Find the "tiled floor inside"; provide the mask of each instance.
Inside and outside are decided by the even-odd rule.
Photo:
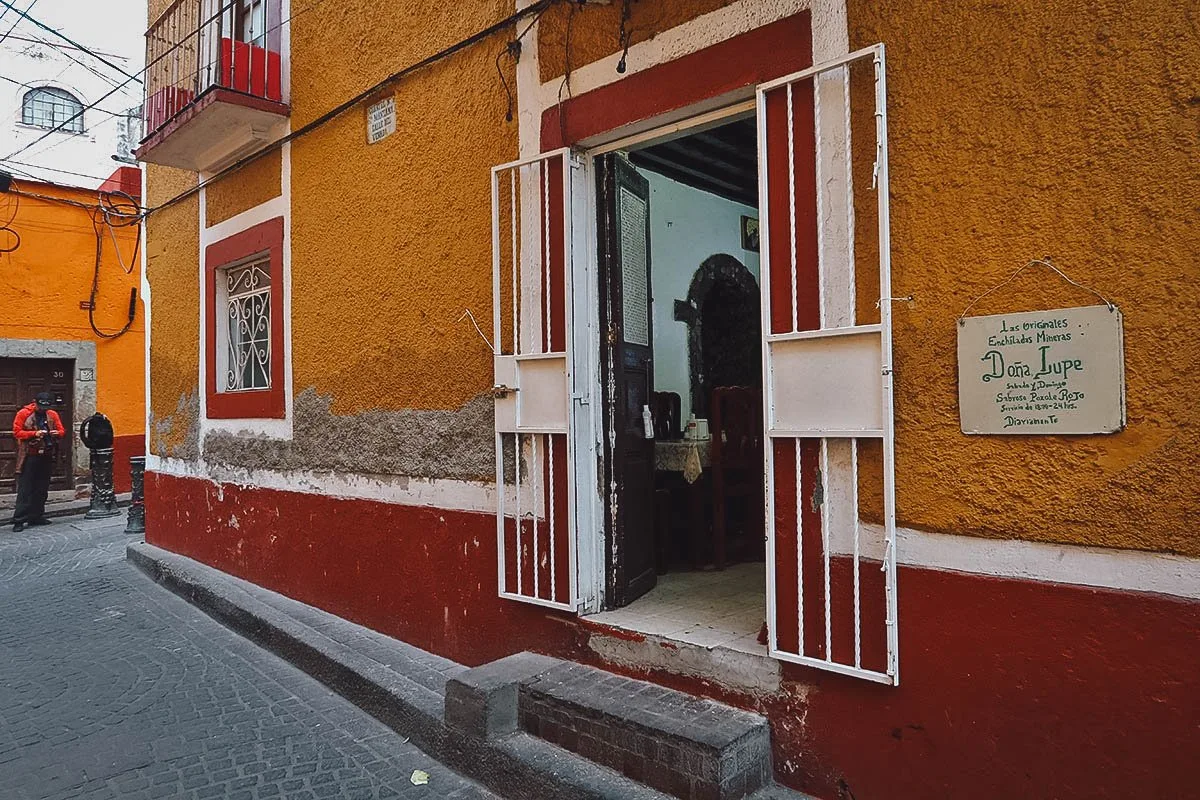
[[[657,587],[627,607],[590,616],[588,620],[601,624],[711,648],[720,647],[765,656],[768,649],[757,641],[765,616],[765,566],[761,561],[732,565],[723,571],[680,571],[658,576]]]

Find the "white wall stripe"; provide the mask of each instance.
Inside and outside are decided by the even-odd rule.
[[[147,460],[147,470],[177,477],[200,479],[219,484],[231,484],[246,488],[293,492],[323,496],[447,510],[496,514],[497,502],[494,483],[413,477],[321,472],[306,470],[282,471],[236,467],[153,456]]]
[[[898,527],[898,562],[903,566],[995,577],[1159,594],[1200,600],[1200,559],[1159,553],[933,533]],[[146,470],[168,475],[253,488],[420,507],[495,515],[497,504],[494,484],[485,482],[307,471],[276,471],[205,464],[148,455]],[[865,523],[861,529],[863,552],[882,553],[882,528]],[[833,553],[847,555],[852,541],[830,542]]]
[[[974,536],[932,533],[908,528],[897,528],[897,562],[903,566],[955,571],[980,575],[1162,594],[1200,600],[1200,559],[1161,553],[1068,545],[1013,539],[990,539]],[[880,526],[863,524],[861,533],[872,551],[882,552],[883,533]]]

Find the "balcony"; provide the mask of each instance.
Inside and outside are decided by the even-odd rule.
[[[145,136],[135,154],[140,161],[202,172],[213,172],[256,150],[281,135],[281,123],[290,115],[283,93],[280,0],[176,0],[146,32],[147,51],[146,94],[144,104]]]

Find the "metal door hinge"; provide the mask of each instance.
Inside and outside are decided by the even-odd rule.
[[[505,385],[496,385],[491,388],[490,392],[494,399],[502,399],[511,394],[518,392],[518,388],[509,387]]]

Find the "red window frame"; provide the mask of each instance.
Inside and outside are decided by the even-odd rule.
[[[286,417],[284,385],[284,360],[286,356],[283,328],[284,317],[282,259],[284,226],[282,217],[275,217],[208,246],[205,251],[206,309],[206,417],[212,419],[231,419],[250,418],[281,419]],[[226,268],[252,257],[266,254],[271,278],[270,300],[271,304],[271,385],[268,389],[231,392],[218,392],[217,347],[225,344],[217,341],[218,276]]]

